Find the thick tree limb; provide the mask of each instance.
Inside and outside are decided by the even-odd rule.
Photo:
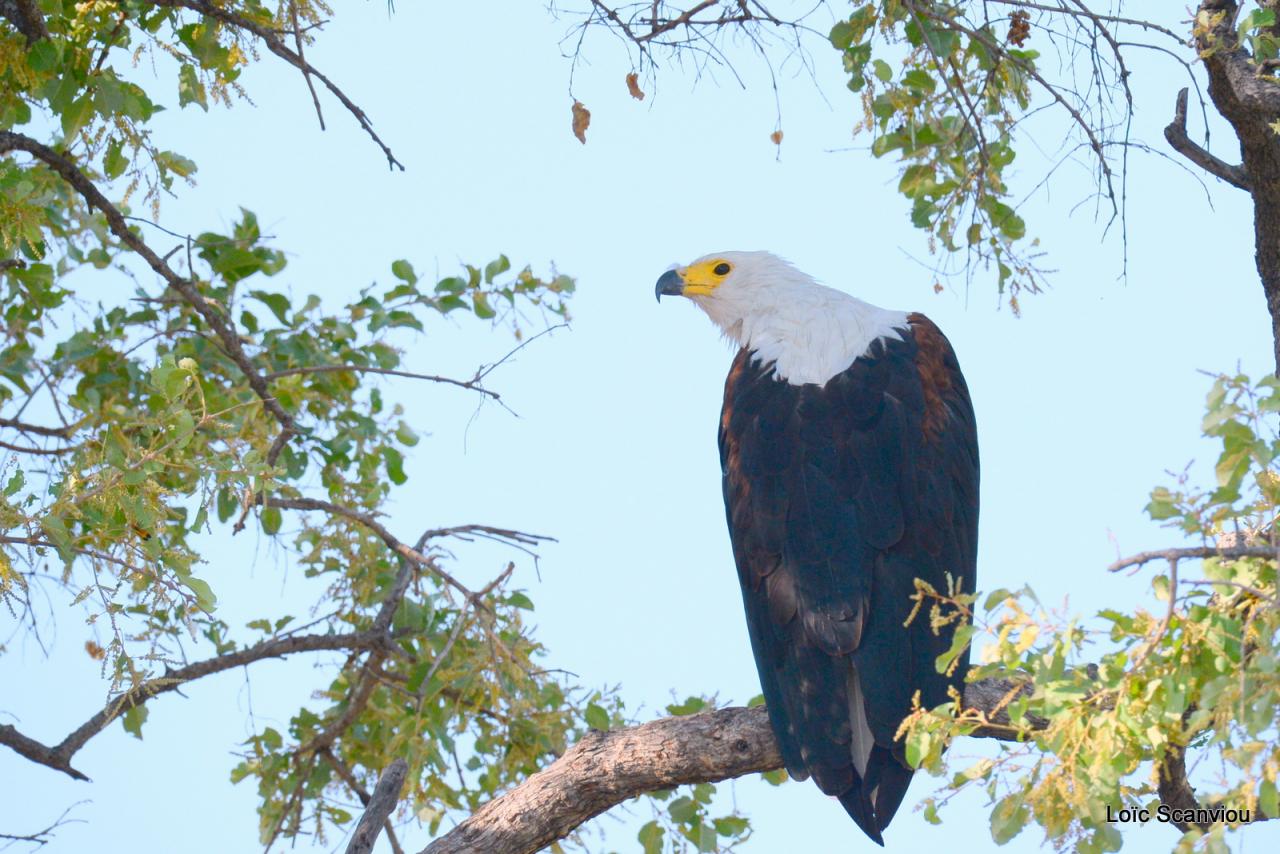
[[[1187,133],[1186,121],[1187,113],[1188,89],[1184,87],[1177,95],[1174,120],[1164,129],[1164,136],[1171,146],[1190,161],[1209,173],[1242,190],[1251,191],[1252,187],[1244,167],[1240,165],[1231,165],[1219,159],[1190,139]]]
[[[559,759],[506,794],[491,801],[448,833],[429,844],[420,854],[457,854],[500,851],[506,854],[531,854],[563,838],[583,823],[618,804],[651,791],[702,782],[712,782],[782,768],[782,759],[763,705],[751,708],[738,707],[664,719],[612,732],[591,732]],[[1006,680],[988,680],[966,686],[965,704],[986,713],[994,725],[975,732],[974,736],[1011,739],[1015,736],[1002,709],[1018,694],[1017,685]]]
[[[1208,92],[1215,107],[1232,126],[1240,142],[1243,171],[1247,174],[1254,203],[1254,217],[1256,262],[1271,318],[1276,364],[1280,371],[1280,142],[1271,126],[1280,118],[1280,87],[1264,66],[1260,67],[1240,43],[1236,31],[1239,4],[1234,0],[1201,0],[1196,13],[1193,33],[1196,47],[1209,78]]]
[[[48,38],[49,34],[41,11],[36,0],[0,0],[0,16],[9,20],[17,30],[25,36],[29,45],[41,39]]]
[[[1158,793],[1161,803],[1185,815],[1188,810],[1197,810],[1202,808],[1187,778],[1185,759],[1185,748],[1170,744],[1167,749],[1164,758],[1158,766]],[[1203,832],[1209,832],[1212,824],[1200,822],[1188,822],[1179,820],[1173,822],[1184,834],[1194,827]]]

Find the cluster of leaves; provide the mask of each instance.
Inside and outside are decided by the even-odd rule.
[[[217,617],[215,589],[194,573],[201,559],[199,537],[256,519],[265,535],[281,536],[283,511],[256,496],[300,497],[321,488],[324,500],[363,510],[380,508],[395,485],[406,483],[403,450],[419,438],[367,372],[404,370],[401,352],[391,343],[394,330],[421,331],[430,316],[463,309],[485,319],[495,317],[494,305],[535,304],[561,315],[574,283],[563,276],[542,280],[526,268],[511,276],[506,258],[423,288],[406,261],[393,264],[397,283],[381,292],[370,287],[340,311],[325,311],[316,296],[298,299],[264,282],[285,269],[285,254],[263,244],[254,215],[246,213],[231,235],[202,234],[192,243],[202,295],[236,320],[239,339],[298,428],[273,465],[268,455],[279,428],[189,304],[138,289],[136,306],[105,308],[57,343],[41,340],[56,311],[49,310],[26,328],[41,334],[6,339],[0,357],[7,366],[0,401],[28,401],[59,420],[60,437],[42,470],[10,464],[0,508],[0,532],[8,540],[0,567],[0,595],[24,608],[28,585],[54,579],[88,610],[89,624],[108,623],[91,641],[118,689],[127,690],[179,655],[184,636],[204,635],[220,654],[239,648],[233,631]],[[404,755],[419,774],[415,796],[422,815],[436,823],[447,808],[466,808],[535,768],[540,758],[562,750],[576,712],[561,686],[531,664],[541,649],[527,634],[518,615],[532,604],[523,594],[498,592],[479,614],[454,604],[440,583],[424,573],[396,615],[401,653],[384,661],[380,684],[351,725],[362,733],[326,748],[363,777]],[[259,779],[264,833],[298,832],[304,799],[316,818],[343,819],[324,794],[343,785],[315,749],[302,750],[320,729],[343,715],[357,682],[354,663],[322,696],[331,708],[302,708],[292,721],[289,743],[267,730],[251,742],[252,756],[235,774]],[[306,513],[291,532],[297,560],[308,576],[327,578],[326,625],[335,632],[366,629],[400,564],[385,543],[355,519]],[[445,782],[457,752],[467,752],[468,788]],[[288,622],[270,613],[249,626],[279,636]],[[128,713],[125,726],[139,734],[145,708]],[[456,628],[459,633],[438,666],[435,662]]]
[[[1160,608],[1126,613],[1105,609],[1092,620],[1056,618],[1043,608],[1030,590],[990,592],[980,610],[989,637],[970,679],[1006,678],[1016,686],[1008,695],[1006,735],[1020,742],[951,775],[944,796],[926,802],[925,819],[938,822],[938,809],[957,791],[979,785],[992,800],[991,831],[996,843],[1007,842],[1034,820],[1056,848],[1070,844],[1085,852],[1119,850],[1124,838],[1107,816],[1123,808],[1145,808],[1158,817],[1159,767],[1188,750],[1199,759],[1195,794],[1204,806],[1251,811],[1251,817],[1280,815],[1277,793],[1280,759],[1280,597],[1277,593],[1277,560],[1263,556],[1208,558],[1193,578],[1173,564],[1151,580]],[[1210,393],[1202,431],[1221,444],[1212,488],[1192,489],[1185,474],[1176,485],[1154,489],[1148,513],[1206,545],[1222,548],[1251,546],[1264,553],[1277,547],[1274,523],[1280,511],[1280,440],[1276,416],[1280,411],[1280,384],[1272,375],[1253,385],[1245,376],[1219,376]],[[959,705],[919,711],[903,725],[910,761],[940,776],[947,772],[942,750],[953,738],[993,724],[972,712],[953,716]],[[1227,824],[1210,820],[1208,832],[1193,826],[1179,843],[1179,850],[1226,851]],[[949,609],[972,613],[977,597],[944,598]]]
[[[969,18],[965,3],[886,0],[859,4],[852,14],[832,27],[829,41],[841,52],[851,91],[861,93],[865,116],[860,128],[872,133],[871,151],[876,158],[896,153],[903,165],[898,190],[912,202],[911,223],[930,234],[932,247],[994,264],[1001,293],[1008,289],[1011,305],[1016,309],[1019,289],[1037,289],[1037,272],[1023,247],[1027,227],[1012,205],[1006,171],[1015,158],[1013,134],[1018,118],[1031,107],[1031,85],[1039,53],[1025,45],[1029,37],[1024,18]]]

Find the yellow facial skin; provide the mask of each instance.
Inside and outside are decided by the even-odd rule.
[[[710,295],[732,273],[733,265],[724,259],[713,258],[676,270],[684,284],[683,295],[687,297]]]

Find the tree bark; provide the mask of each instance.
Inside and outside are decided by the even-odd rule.
[[[1268,76],[1275,71],[1256,64],[1238,41],[1235,28],[1239,5],[1235,0],[1201,0],[1195,23],[1195,41],[1208,75],[1210,97],[1215,107],[1232,126],[1240,142],[1244,173],[1254,202],[1254,217],[1256,262],[1271,319],[1276,370],[1280,374],[1280,137],[1271,125],[1280,118],[1280,87]]]

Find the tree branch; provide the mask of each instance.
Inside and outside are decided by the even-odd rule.
[[[399,168],[402,172],[405,167],[396,159],[391,150],[373,129],[371,121],[361,108],[351,101],[339,87],[307,61],[300,52],[301,42],[298,53],[287,46],[274,30],[203,0],[150,0],[154,5],[185,8],[222,22],[236,29],[251,33],[261,39],[270,51],[302,72],[310,89],[312,77],[319,79],[356,119],[362,128],[382,150],[388,162],[389,168]],[[319,104],[317,99],[316,108],[319,113]]]
[[[377,839],[380,829],[388,823],[388,818],[399,800],[399,794],[404,783],[408,768],[407,762],[402,758],[396,760],[384,770],[378,781],[372,796],[362,797],[365,802],[366,810],[359,822],[346,850],[346,854],[370,854]]]
[[[1230,558],[1255,557],[1276,560],[1280,557],[1280,550],[1272,546],[1232,546],[1230,547],[1194,547],[1147,551],[1117,560],[1108,567],[1108,572],[1115,572],[1157,560],[1163,560],[1173,563],[1185,559]]]
[[[635,796],[680,785],[716,781],[782,768],[782,759],[763,705],[751,708],[734,707],[687,716],[668,718],[609,732],[591,731],[560,758],[507,793],[495,798],[452,830],[427,845],[420,854],[459,854],[498,850],[508,854],[531,854],[561,839],[588,820]],[[984,713],[994,725],[977,730],[972,735],[1008,740],[1016,737],[1003,710],[1019,692],[1018,684],[995,678],[965,686],[965,704]]]
[[[1169,743],[1166,749],[1164,757],[1158,765],[1158,795],[1162,804],[1186,816],[1186,811],[1194,811],[1202,808],[1188,780],[1185,762],[1185,747]],[[1172,823],[1185,833],[1194,827],[1203,832],[1208,832],[1211,828],[1211,823],[1192,821],[1174,820]]]
[[[1174,150],[1207,172],[1240,189],[1251,192],[1252,188],[1247,172],[1242,165],[1231,165],[1216,157],[1190,139],[1186,128],[1188,89],[1183,87],[1177,95],[1174,120],[1164,129],[1164,136]]]
[[[0,427],[11,428],[23,433],[30,433],[42,436],[55,438],[68,439],[74,431],[72,427],[52,428],[33,424],[14,419],[0,417]]]
[[[47,746],[26,736],[10,725],[0,725],[0,743],[32,761],[63,772],[78,780],[89,780],[87,776],[73,768],[70,763],[75,753],[123,712],[196,679],[265,659],[283,657],[301,652],[333,650],[357,651],[381,647],[388,639],[382,629],[357,633],[304,635],[269,639],[244,649],[228,653],[168,671],[164,675],[143,682],[113,699],[54,747]]]
[[[229,322],[199,291],[193,282],[180,276],[129,227],[121,211],[107,199],[92,181],[66,156],[22,134],[0,130],[0,154],[14,149],[24,151],[47,165],[77,191],[91,208],[97,208],[103,215],[111,232],[123,243],[143,258],[151,268],[199,314],[217,336],[225,353],[241,371],[252,389],[281,427],[286,437],[297,433],[293,419],[284,409],[271,392],[265,379],[244,350],[242,341]],[[269,455],[268,460],[274,464],[274,456]]]
[[[495,400],[500,400],[499,394],[481,386],[476,379],[465,381],[446,377],[371,366],[349,364],[347,365],[321,365],[294,367],[268,373],[265,377],[270,380],[293,375],[343,372],[368,373],[409,378],[454,385],[466,389],[476,391]]]

